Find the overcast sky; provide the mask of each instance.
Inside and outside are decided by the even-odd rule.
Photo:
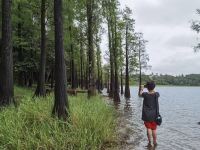
[[[181,74],[200,73],[200,53],[194,53],[193,46],[195,46],[198,40],[198,36],[195,32],[190,29],[191,20],[200,20],[200,16],[196,15],[196,10],[199,6],[200,9],[200,0],[119,0],[123,8],[126,5],[130,7],[133,11],[134,17],[136,20],[136,32],[144,32],[144,38],[149,41],[147,45],[147,51],[150,57],[150,61],[149,63],[152,67],[151,72],[155,73],[170,74],[177,75]]]

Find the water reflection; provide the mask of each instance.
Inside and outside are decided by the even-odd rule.
[[[131,103],[131,99],[125,99],[124,110],[126,112],[131,112],[132,110]]]

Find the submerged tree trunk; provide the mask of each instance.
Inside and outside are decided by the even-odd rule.
[[[89,61],[88,59],[89,63],[88,61],[89,67],[88,65],[89,69],[89,73],[88,71],[89,76],[89,80],[88,95],[89,99],[92,96],[96,95],[95,77],[95,73],[94,69],[95,63],[94,56],[93,35],[93,7],[94,1],[92,0],[87,0],[87,15],[88,31],[88,53]]]
[[[11,18],[11,0],[2,0],[2,42],[0,52],[0,106],[5,106],[10,105],[13,101],[14,103],[14,96],[13,77],[13,62],[12,43],[12,37]]]
[[[68,116],[68,106],[69,108],[68,101],[67,93],[66,86],[67,88],[66,75],[66,69],[64,57],[63,35],[63,25],[62,6],[62,0],[54,0],[54,14],[55,32],[55,100],[53,109],[52,113],[57,116],[61,119],[66,120]]]
[[[35,93],[36,96],[44,96],[46,95],[45,86],[45,74],[46,58],[46,27],[45,23],[46,9],[46,0],[42,0],[41,3],[41,54],[40,59],[39,74],[37,86]]]
[[[125,98],[130,98],[130,94],[129,79],[129,62],[128,53],[129,49],[128,51],[129,48],[128,43],[128,24],[126,27],[126,70],[125,85],[125,96],[124,94]]]

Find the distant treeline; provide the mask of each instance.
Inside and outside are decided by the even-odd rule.
[[[200,74],[196,74],[182,75],[177,76],[167,75],[156,75],[150,74],[152,75],[142,75],[142,80],[143,84],[147,81],[151,80],[155,81],[157,85],[169,85],[186,86],[200,86]],[[134,83],[134,85],[138,83],[139,79],[139,75],[132,75],[131,80],[131,84],[133,85]]]

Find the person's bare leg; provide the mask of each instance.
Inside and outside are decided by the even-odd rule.
[[[153,140],[154,147],[155,146],[157,146],[157,139],[156,130],[152,130]]]
[[[147,129],[147,134],[148,140],[149,142],[147,146],[150,147],[151,145],[151,136],[152,130],[151,129]]]

